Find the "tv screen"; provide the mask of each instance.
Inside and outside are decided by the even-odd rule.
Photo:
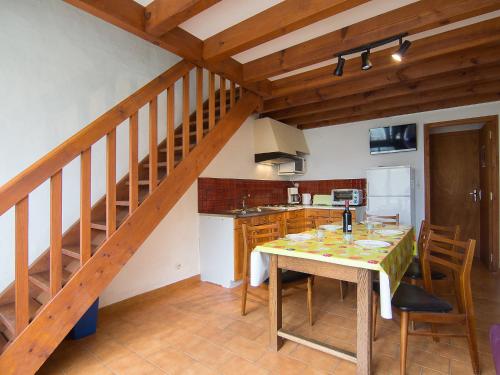
[[[416,144],[416,124],[405,124],[407,125],[402,125],[374,128],[370,129],[370,154],[390,153],[408,151],[414,151],[417,149]]]

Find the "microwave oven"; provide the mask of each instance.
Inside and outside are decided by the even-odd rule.
[[[360,189],[334,189],[331,191],[332,199],[332,205],[344,205],[346,200],[349,201],[349,205],[356,206],[361,205],[363,200],[363,191]]]
[[[287,175],[304,174],[305,172],[305,159],[301,157],[298,157],[292,161],[285,163],[279,164],[278,167],[278,175]]]

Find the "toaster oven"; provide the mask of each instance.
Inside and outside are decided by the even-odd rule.
[[[332,205],[344,205],[345,201],[349,201],[349,205],[353,206],[357,206],[362,204],[363,198],[363,191],[360,189],[333,189],[331,193],[332,197]]]

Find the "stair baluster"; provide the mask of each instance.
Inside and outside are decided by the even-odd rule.
[[[203,135],[203,77],[203,68],[197,66],[196,70],[197,86],[196,96],[197,95],[196,119],[196,144],[198,144],[202,141]]]
[[[130,117],[129,126],[129,214],[132,214],[138,206],[139,181],[138,174],[138,112],[136,112]]]
[[[219,92],[220,100],[219,107],[220,119],[224,118],[224,117],[226,113],[226,104],[227,106],[226,99],[226,81],[224,77],[220,76],[220,88]]]
[[[175,143],[175,133],[174,129],[175,113],[175,88],[173,85],[167,88],[167,139],[166,137],[167,145],[167,172],[169,176],[173,172],[175,164],[175,157],[174,153]]]
[[[158,120],[158,101],[156,96],[149,102],[149,193],[151,194],[158,184],[158,130],[157,126]]]
[[[80,160],[81,162],[80,193],[80,266],[82,266],[91,258],[91,147],[82,152]]]
[[[230,109],[232,109],[234,107],[235,103],[236,85],[234,81],[231,81],[230,86]]]
[[[50,186],[50,264],[49,268],[50,290],[50,297],[54,297],[58,293],[62,286],[62,170],[60,170],[51,177]]]
[[[106,237],[108,238],[116,231],[116,218],[117,214],[116,210],[117,205],[116,200],[116,130],[114,129],[106,135]]]
[[[215,125],[215,74],[211,72],[209,72],[209,130],[213,129]]]
[[[182,159],[184,160],[187,156],[190,150],[190,95],[189,88],[190,84],[189,73],[186,73],[183,78],[183,112],[182,135]]]
[[[17,335],[26,328],[29,322],[29,291],[28,258],[28,215],[29,199],[27,195],[15,205],[15,293],[15,334]]]

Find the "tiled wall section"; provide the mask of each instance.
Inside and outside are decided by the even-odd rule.
[[[251,194],[247,201],[247,206],[251,207],[272,204],[285,204],[287,201],[287,188],[292,186],[291,182],[285,181],[253,180],[235,179],[205,178],[198,178],[198,211],[206,213],[223,211],[242,207],[242,197]],[[366,179],[346,179],[344,180],[329,180],[299,181],[299,193],[324,194],[330,194],[331,190],[335,188],[354,188],[366,190]]]

